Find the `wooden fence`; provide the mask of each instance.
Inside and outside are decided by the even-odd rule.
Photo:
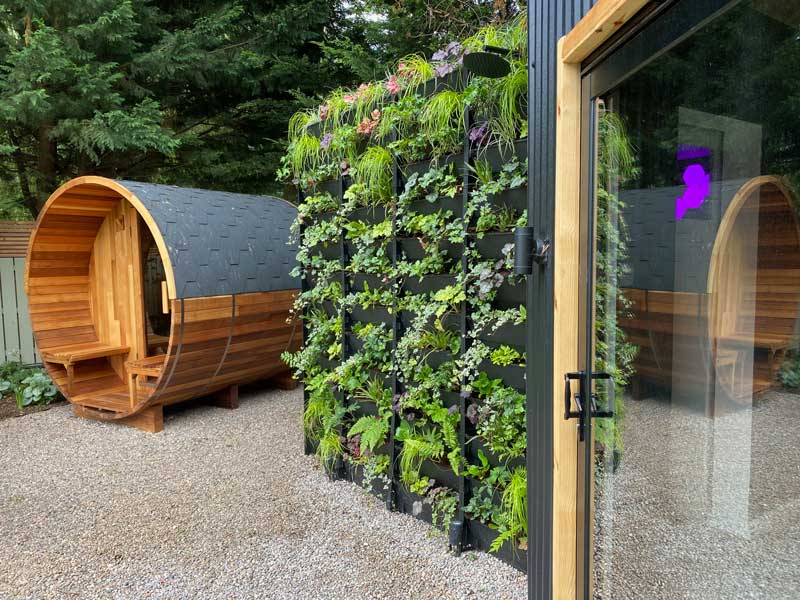
[[[36,350],[32,331],[27,298],[24,289],[25,258],[28,241],[33,226],[33,222],[0,221],[0,362],[19,361],[26,363],[39,363],[41,360]]]

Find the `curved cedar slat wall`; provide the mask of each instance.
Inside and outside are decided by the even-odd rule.
[[[298,285],[288,274],[293,266],[293,249],[287,246],[288,228],[294,216],[294,208],[283,200],[83,177],[67,183],[52,195],[41,212],[29,242],[26,284],[34,333],[47,370],[79,415],[94,419],[119,421],[153,431],[163,427],[162,406],[233,389],[239,384],[279,376],[284,385],[292,385],[279,354],[300,345],[301,332],[288,319]],[[163,309],[169,314],[169,336],[155,336],[144,302],[142,261],[154,254],[146,249],[147,239],[157,247],[163,266]],[[163,355],[151,350],[166,345]]]

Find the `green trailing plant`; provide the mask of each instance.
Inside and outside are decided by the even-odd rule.
[[[527,447],[526,438],[526,408],[525,395],[512,388],[504,385],[500,379],[490,379],[483,373],[472,383],[472,390],[481,403],[473,405],[470,411],[478,436],[483,439],[489,449],[500,458],[514,458],[523,456]]]
[[[795,344],[793,349],[788,352],[779,369],[778,378],[780,382],[784,387],[792,389],[800,388],[800,355]]]
[[[421,133],[430,138],[441,138],[443,132],[452,133],[451,139],[440,139],[438,147],[434,152],[434,157],[453,152],[460,146],[464,131],[464,118],[465,98],[463,93],[453,90],[444,90],[429,99],[421,114],[420,127]]]
[[[435,527],[439,527],[447,535],[450,529],[451,524],[458,510],[458,497],[454,491],[446,487],[436,487],[429,491],[426,498],[431,505],[432,517],[432,522]]]
[[[344,440],[342,432],[346,416],[352,411],[354,407],[345,406],[335,399],[330,411],[323,416],[321,430],[316,451],[316,455],[320,463],[328,473],[332,474],[337,459],[345,454]]]
[[[515,365],[524,366],[525,362],[525,352],[520,353],[519,351],[507,345],[502,345],[492,351],[490,355],[490,359],[493,364],[500,366],[504,366]]]
[[[498,523],[498,530],[499,534],[490,547],[490,552],[497,552],[506,541],[511,542],[513,548],[527,549],[527,471],[522,467],[518,467],[511,474],[509,481],[502,494],[500,511],[496,518]]]
[[[595,317],[595,369],[611,373],[614,387],[614,417],[610,419],[598,419],[593,429],[598,448],[602,451],[607,449],[620,456],[624,448],[621,430],[624,417],[624,390],[633,371],[633,363],[639,349],[627,340],[627,335],[619,325],[618,312],[627,310],[629,303],[619,288],[619,279],[629,272],[626,225],[621,211],[624,206],[619,196],[620,182],[636,177],[638,173],[635,151],[627,134],[625,125],[618,115],[608,111],[602,111],[598,120],[597,201],[597,217]],[[598,394],[602,406],[608,403],[608,388],[598,387]]]
[[[389,456],[384,454],[378,455],[372,455],[364,459],[362,465],[363,469],[362,482],[362,488],[367,492],[371,492],[376,480],[381,482],[381,491],[388,491],[391,481],[387,475],[389,467]]]
[[[354,166],[354,181],[363,184],[370,193],[374,201],[379,203],[387,201],[391,196],[392,169],[393,160],[389,150],[380,146],[370,146],[357,159]]]
[[[402,444],[398,460],[398,469],[401,481],[407,486],[411,486],[419,482],[422,463],[426,460],[440,460],[444,454],[444,444],[439,433],[431,428],[421,429],[413,425],[407,420],[403,420],[397,430],[394,439]]]

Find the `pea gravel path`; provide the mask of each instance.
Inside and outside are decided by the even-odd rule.
[[[486,554],[468,553],[460,558],[447,555],[442,538],[429,538],[429,527],[409,516],[389,512],[359,488],[346,482],[331,483],[315,468],[313,459],[302,455],[300,425],[302,393],[260,389],[243,394],[241,407],[234,411],[199,405],[168,415],[163,433],[153,435],[125,427],[78,420],[67,406],[0,422],[0,599],[52,599],[366,599],[524,599],[527,580],[517,571]]]

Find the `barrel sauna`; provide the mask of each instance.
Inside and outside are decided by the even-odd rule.
[[[272,377],[285,387],[293,384],[279,354],[300,345],[300,327],[290,320],[292,302],[299,290],[299,280],[291,275],[296,250],[287,243],[296,208],[282,199],[125,181],[89,176],[71,180],[53,193],[39,215],[29,242],[25,279],[34,334],[45,367],[79,417],[120,422],[153,432],[163,429],[163,406],[211,395],[224,406],[236,407],[238,385]]]

